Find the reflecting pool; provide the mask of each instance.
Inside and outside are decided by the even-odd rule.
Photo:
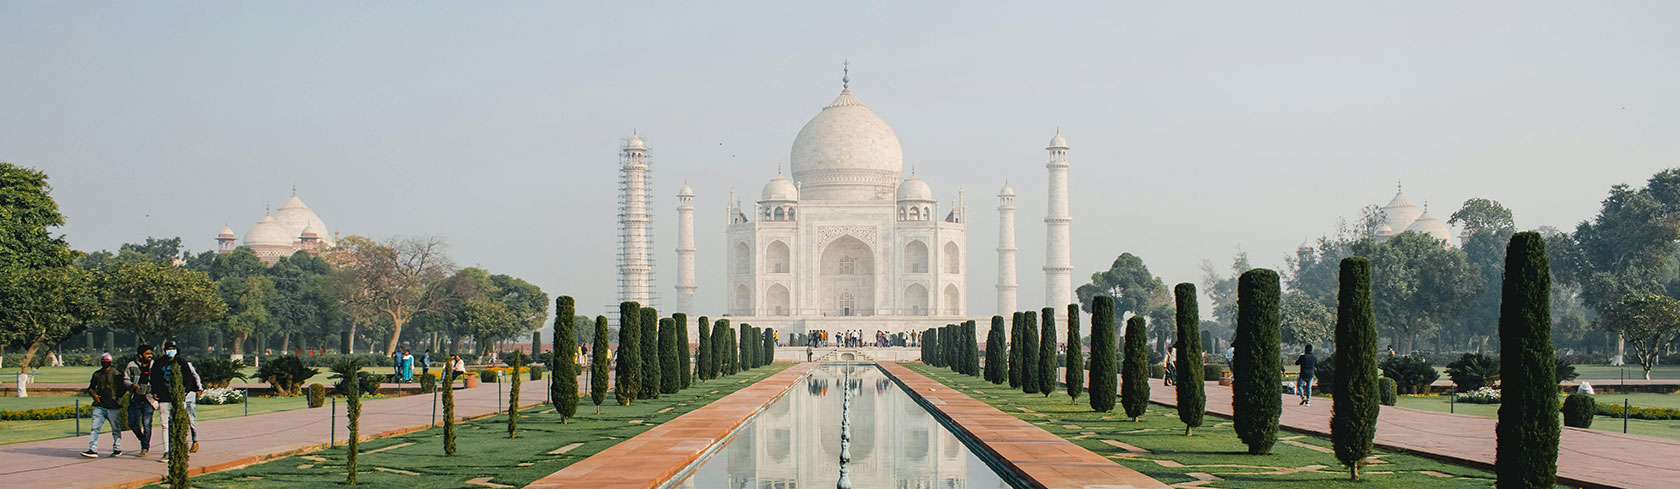
[[[839,474],[843,385],[849,383],[853,396],[851,408],[850,480],[853,488],[965,488],[988,489],[1009,487],[996,473],[874,365],[826,365],[802,379],[714,453],[700,461],[690,476],[673,487],[748,489],[834,488]]]

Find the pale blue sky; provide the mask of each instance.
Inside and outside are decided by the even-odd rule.
[[[584,313],[599,314],[612,299],[616,154],[619,139],[638,128],[655,151],[660,294],[672,296],[675,192],[685,179],[697,190],[700,304],[714,314],[722,307],[722,207],[731,186],[750,200],[786,160],[794,134],[838,92],[841,59],[851,59],[853,91],[896,129],[906,156],[944,201],[966,188],[970,207],[970,314],[994,311],[996,191],[1007,178],[1018,190],[1021,306],[1042,302],[1045,143],[1059,125],[1071,143],[1075,276],[1081,280],[1123,252],[1134,252],[1168,282],[1199,281],[1201,259],[1224,264],[1240,245],[1259,265],[1276,267],[1304,239],[1332,232],[1338,218],[1390,199],[1398,179],[1442,221],[1467,197],[1495,198],[1514,210],[1520,227],[1569,227],[1592,216],[1610,184],[1641,181],[1680,160],[1679,4],[1668,2],[1287,2],[1209,4],[1184,2],[857,4],[838,2],[695,3],[90,3],[0,2],[0,159],[49,171],[75,248],[106,249],[150,236],[182,236],[193,250],[208,249],[224,222],[242,235],[269,204],[283,203],[293,183],[334,232],[375,236],[438,234],[448,237],[458,262],[527,278],[551,293],[576,295]]]

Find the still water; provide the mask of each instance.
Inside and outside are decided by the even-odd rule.
[[[823,489],[834,488],[839,475],[840,431],[844,378],[848,378],[852,390],[850,479],[854,488],[934,489],[943,488],[1003,489],[1010,486],[874,365],[832,365],[813,371],[706,459],[702,459],[690,477],[674,487],[706,489]]]

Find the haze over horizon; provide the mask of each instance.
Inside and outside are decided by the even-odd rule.
[[[896,130],[909,168],[928,181],[943,206],[963,190],[969,207],[968,315],[989,317],[995,310],[997,192],[1006,180],[1017,190],[1020,306],[1037,308],[1043,293],[1046,143],[1059,128],[1069,141],[1076,287],[1123,252],[1138,254],[1166,283],[1202,281],[1202,259],[1224,270],[1237,249],[1249,252],[1255,266],[1279,268],[1300,242],[1335,232],[1337,221],[1393,197],[1396,183],[1442,222],[1468,198],[1495,199],[1513,211],[1520,229],[1570,228],[1594,215],[1613,184],[1640,185],[1656,171],[1680,165],[1680,68],[1671,52],[1680,44],[1678,3],[1500,2],[1388,6],[1331,2],[1268,4],[1093,3],[1068,6],[994,4],[965,10],[891,3],[867,5],[760,3],[751,6],[571,4],[430,5],[403,9],[372,5],[72,4],[0,3],[0,55],[16,72],[0,80],[0,160],[47,171],[71,247],[92,252],[154,237],[180,237],[190,251],[209,250],[224,223],[241,235],[271,206],[284,202],[293,186],[334,232],[367,236],[442,235],[457,263],[528,279],[552,295],[574,295],[581,314],[604,314],[614,298],[617,150],[635,130],[653,149],[658,294],[673,304],[676,192],[685,181],[695,189],[700,314],[723,312],[723,210],[731,188],[749,204],[787,159],[795,133],[840,91],[841,62],[850,60],[851,90]]]

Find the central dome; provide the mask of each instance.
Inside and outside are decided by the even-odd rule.
[[[895,187],[902,172],[902,150],[898,139],[890,126],[846,89],[803,127],[793,143],[790,158],[793,180],[801,184],[801,197],[807,200],[893,200]]]

